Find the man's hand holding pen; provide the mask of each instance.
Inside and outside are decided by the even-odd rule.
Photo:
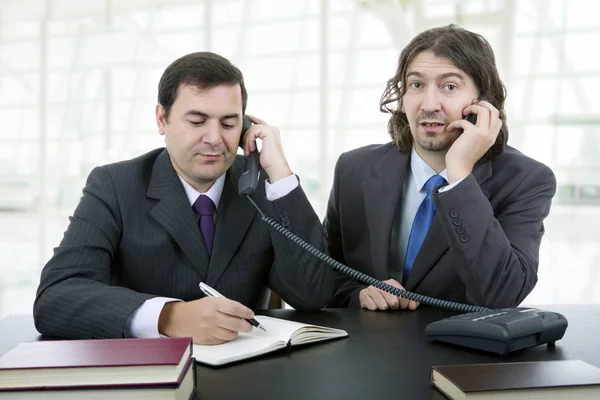
[[[199,285],[200,290],[207,296],[212,297],[216,297],[222,298],[226,297],[224,296],[213,288],[202,282]],[[259,328],[265,332],[267,332],[265,328],[254,318],[250,318],[252,319],[245,319],[253,326]]]
[[[171,302],[165,304],[159,317],[158,327],[160,334],[171,337],[192,337],[194,343],[205,345],[221,344],[237,338],[239,332],[248,332],[252,331],[252,326],[247,320],[254,319],[254,311],[238,302],[222,297],[205,297],[197,300],[186,302]]]

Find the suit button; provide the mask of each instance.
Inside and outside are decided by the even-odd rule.
[[[287,213],[283,213],[279,216],[281,217],[281,222],[282,226],[289,230],[290,228],[290,224]]]
[[[455,229],[456,233],[460,235],[464,234],[466,231],[466,229],[462,226],[457,226]]]
[[[465,234],[461,234],[463,235],[459,235],[461,236],[459,237],[461,242],[465,243],[469,241],[470,239],[471,238],[467,235]]]
[[[459,216],[459,212],[458,209],[454,208],[449,211],[449,215],[453,218],[455,218]]]
[[[462,219],[457,217],[453,219],[453,224],[456,226],[461,226],[463,222]]]

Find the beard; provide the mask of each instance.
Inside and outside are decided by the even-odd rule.
[[[422,132],[417,133],[414,138],[417,143],[423,150],[435,152],[443,152],[448,150],[460,135],[462,133],[462,129],[458,129],[450,132],[445,133],[441,135],[437,134],[438,135],[433,134],[429,135],[428,133]]]

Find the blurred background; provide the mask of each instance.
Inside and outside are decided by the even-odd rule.
[[[94,166],[134,157],[164,144],[157,132],[154,116],[158,79],[168,64],[186,53],[203,50],[214,51],[232,60],[244,73],[249,93],[248,112],[280,127],[288,158],[321,218],[324,214],[334,165],[339,153],[365,144],[389,142],[386,126],[388,116],[379,112],[379,100],[387,80],[394,74],[401,49],[419,32],[431,27],[455,23],[484,35],[494,47],[500,72],[508,90],[507,111],[510,134],[509,144],[552,167],[560,184],[542,242],[538,285],[523,304],[600,303],[600,177],[600,134],[600,71],[593,48],[600,40],[600,2],[581,0],[135,0],[0,0],[0,316],[30,312],[41,269],[53,252],[80,197],[87,175]]]

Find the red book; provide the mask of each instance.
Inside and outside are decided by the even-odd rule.
[[[154,386],[179,385],[186,372],[192,353],[192,340],[188,338],[158,338],[156,339],[110,339],[25,342],[20,344],[0,357],[0,391],[86,388],[137,386],[150,387]]]

